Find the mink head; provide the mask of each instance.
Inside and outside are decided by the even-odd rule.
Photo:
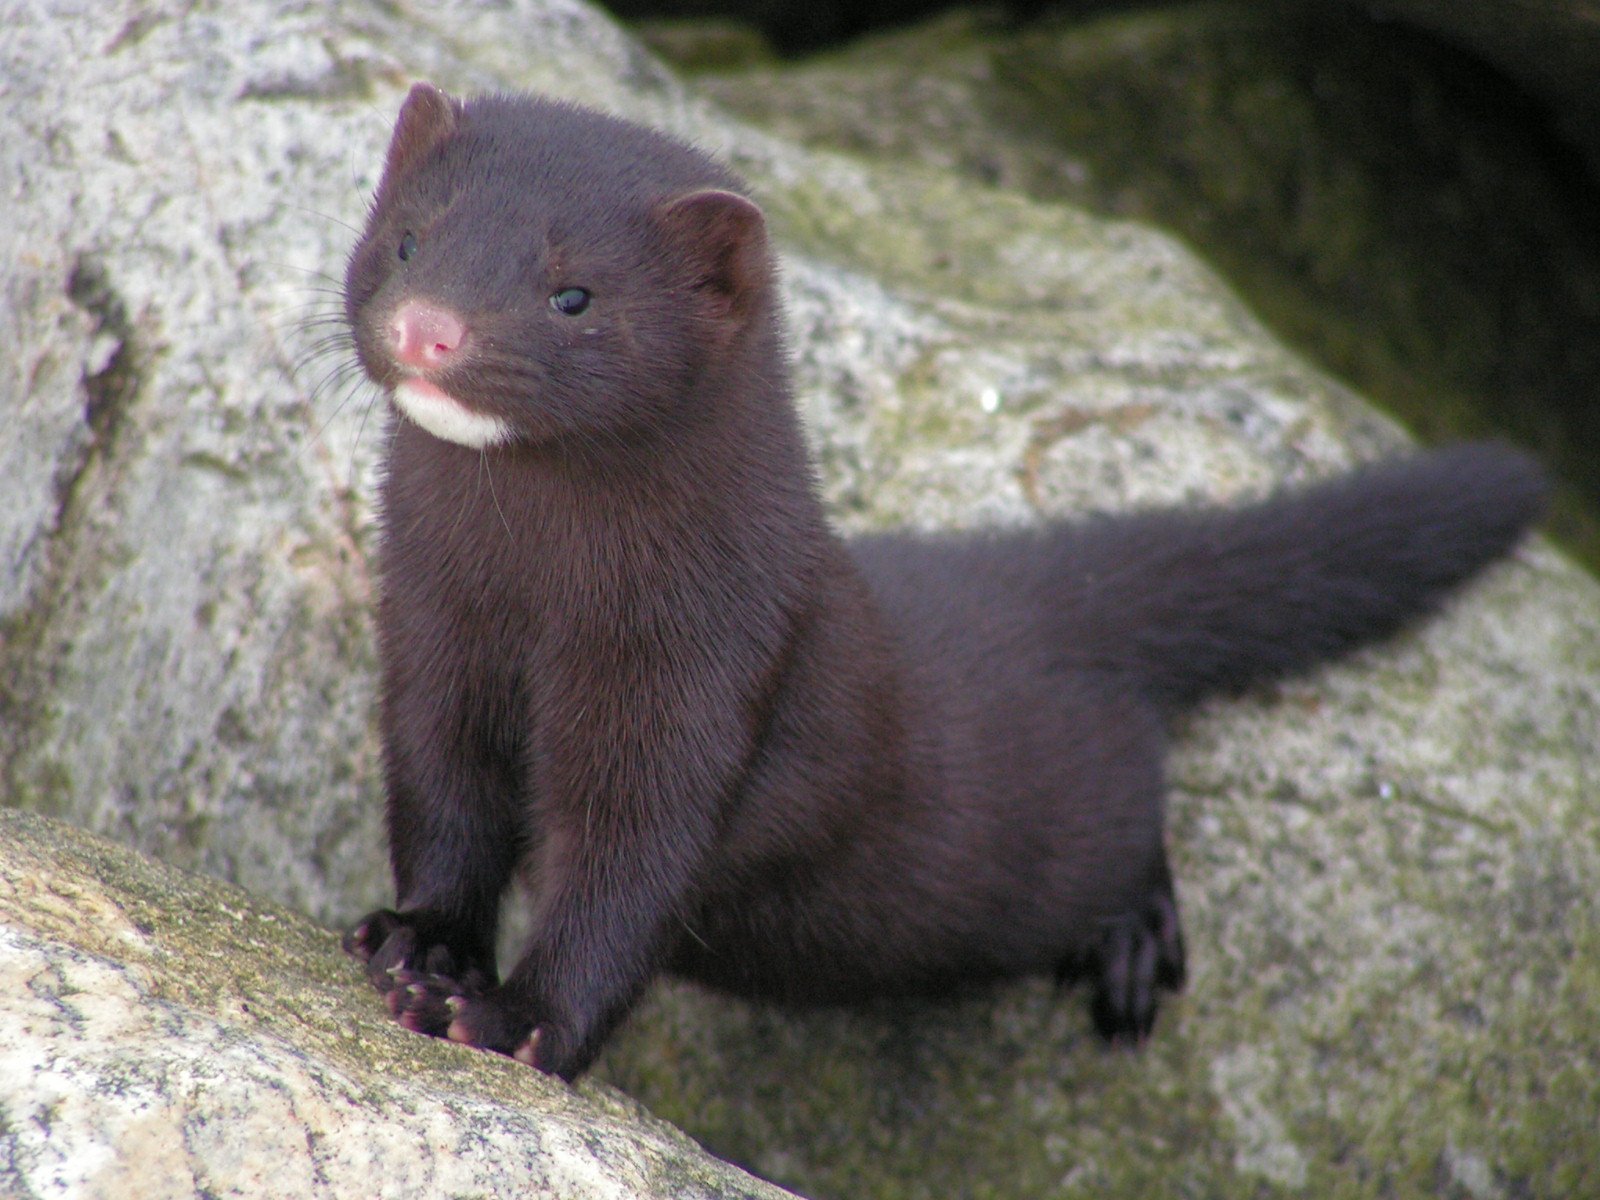
[[[576,106],[532,97],[499,95],[461,102],[419,83],[402,106],[365,229],[346,266],[345,305],[361,365],[408,417],[443,439],[477,447],[668,428],[717,391],[701,385],[772,333],[772,268],[762,216],[733,175],[709,157],[662,134]]]

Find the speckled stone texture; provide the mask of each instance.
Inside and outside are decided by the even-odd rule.
[[[256,900],[233,886],[173,870],[59,823],[13,810],[0,810],[0,1141],[0,1189],[6,1196],[110,1200],[231,1196],[323,1198],[518,1196],[622,1200],[763,1200],[784,1194],[709,1157],[685,1138],[606,1089],[591,1085],[579,1092],[503,1058],[407,1034],[385,1019],[360,986],[360,972],[338,955],[335,937],[297,914]]]

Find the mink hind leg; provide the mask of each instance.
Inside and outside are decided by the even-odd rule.
[[[1063,804],[1073,814],[1066,827],[1071,831],[1073,896],[1065,906],[1077,927],[1074,949],[1055,963],[1059,982],[1085,982],[1090,988],[1090,1011],[1097,1032],[1112,1044],[1139,1044],[1151,1034],[1162,992],[1181,990],[1186,978],[1185,949],[1173,879],[1166,852],[1164,767],[1166,731],[1162,714],[1133,693],[1101,695],[1090,714],[1080,711],[1074,725],[1079,741],[1071,782],[1063,790]]]
[[[1085,956],[1058,967],[1058,979],[1088,977],[1093,988],[1089,1012],[1099,1035],[1114,1045],[1143,1043],[1153,1029],[1161,992],[1181,990],[1186,978],[1185,950],[1175,895],[1163,855],[1159,882],[1151,888],[1140,906],[1104,921],[1097,944]]]

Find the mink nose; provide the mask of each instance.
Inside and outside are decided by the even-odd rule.
[[[431,369],[444,366],[465,340],[468,331],[461,319],[447,309],[422,302],[408,301],[397,310],[390,324],[390,347],[398,363],[418,369]]]

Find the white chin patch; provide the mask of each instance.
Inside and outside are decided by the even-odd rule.
[[[393,399],[402,413],[417,425],[440,439],[470,448],[480,449],[510,441],[513,435],[512,427],[500,418],[474,412],[434,385],[421,380],[411,379],[399,383],[393,390]]]

